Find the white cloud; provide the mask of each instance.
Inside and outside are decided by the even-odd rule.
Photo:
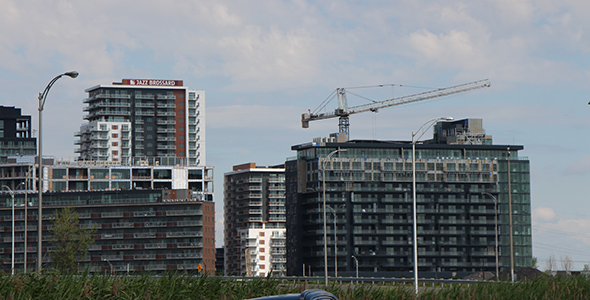
[[[586,175],[590,174],[590,155],[584,155],[568,165],[565,171],[565,174],[568,175],[577,176],[582,175]]]
[[[516,23],[527,23],[534,16],[535,4],[530,0],[494,0],[490,2],[495,4],[496,9],[499,11],[503,21],[507,21],[513,24]]]
[[[533,210],[532,214],[533,220],[533,222],[537,222],[542,221],[540,222],[545,222],[553,220],[556,216],[555,212],[552,208],[546,207],[538,207],[534,209]]]

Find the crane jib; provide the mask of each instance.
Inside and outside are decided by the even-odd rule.
[[[328,119],[338,117],[346,117],[352,114],[368,111],[376,111],[382,108],[390,107],[445,96],[460,93],[491,86],[491,84],[488,79],[485,79],[468,83],[421,93],[377,102],[353,107],[346,107],[345,89],[341,88],[337,89],[339,96],[339,107],[332,112],[312,113],[306,113],[302,114],[302,128],[309,128],[309,121]]]

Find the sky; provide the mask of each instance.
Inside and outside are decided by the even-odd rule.
[[[590,55],[590,2],[582,0],[527,0],[433,1],[411,0],[363,1],[210,1],[178,0],[174,1],[0,0],[0,105],[19,107],[33,118],[33,129],[38,125],[37,96],[54,76],[73,69],[81,73],[77,79],[62,78],[50,90],[43,114],[43,152],[56,158],[75,159],[74,134],[83,123],[84,89],[100,84],[108,84],[126,78],[177,79],[192,89],[203,89],[206,94],[207,165],[215,167],[216,237],[218,247],[223,243],[223,176],[234,165],[251,162],[262,166],[280,164],[296,154],[289,148],[337,131],[337,119],[312,122],[309,129],[301,129],[301,114],[314,109],[337,88],[391,84],[404,85],[353,91],[375,101],[488,78],[492,84],[491,88],[350,116],[350,139],[411,140],[411,134],[425,122],[435,117],[481,118],[487,134],[493,137],[494,144],[525,146],[520,155],[530,159],[533,230],[533,253],[541,270],[546,269],[547,258],[554,256],[558,262],[567,255],[572,259],[577,271],[590,262],[590,153],[589,87]],[[349,106],[364,104],[370,100],[349,97]],[[334,109],[338,106],[333,100],[326,108]]]

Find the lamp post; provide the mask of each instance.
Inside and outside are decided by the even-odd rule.
[[[348,151],[345,149],[336,149],[327,155],[324,161],[321,165],[322,169],[323,191],[323,223],[324,245],[324,263],[325,281],[325,285],[328,286],[328,267],[327,262],[328,264],[327,255],[327,226],[326,221],[327,217],[326,208],[326,192],[325,173],[326,165],[327,163],[333,155],[339,152],[343,152]]]
[[[27,243],[28,229],[28,198],[29,182],[28,182],[31,170],[31,167],[29,166],[26,174],[25,181],[25,193],[24,214],[24,252],[23,254],[24,258],[23,273],[26,273],[27,269],[27,253],[28,247]]]
[[[494,201],[495,213],[495,249],[496,269],[496,281],[500,280],[499,279],[499,266],[498,245],[498,207],[497,209],[498,202],[496,197],[490,193],[488,192],[482,192],[482,194],[490,196]]]
[[[111,272],[111,278],[113,275],[113,271],[114,269],[112,264],[109,260],[105,258],[106,259],[102,259],[107,262],[108,262],[108,263],[110,267],[110,272],[111,270],[110,274]]]
[[[412,161],[413,195],[413,231],[414,265],[414,281],[415,293],[418,294],[418,256],[417,233],[417,210],[416,187],[416,152],[415,147],[417,140],[421,138],[426,132],[429,128],[433,126],[436,122],[441,121],[449,121],[454,119],[451,117],[438,117],[430,120],[423,124],[416,132],[412,132]],[[416,137],[419,133],[420,135]]]
[[[358,270],[358,262],[357,258],[353,255],[351,257],[355,260],[356,270],[356,277],[358,280],[359,275]]]
[[[15,265],[15,214],[14,192],[10,187],[9,187],[5,185],[1,186],[8,190],[11,196],[12,200],[12,218],[11,216],[12,224],[12,232],[11,239],[12,243],[11,248],[11,274],[14,275],[15,269],[14,271]]]
[[[337,255],[337,222],[335,209],[330,206],[326,206],[332,210],[334,222],[334,244],[335,262],[335,277],[338,277],[338,272],[337,274],[338,269],[337,262],[338,264]]]
[[[39,165],[38,174],[38,243],[38,251],[37,270],[41,273],[42,265],[42,205],[43,183],[43,171],[42,148],[42,114],[44,107],[47,95],[53,84],[63,76],[67,76],[72,78],[76,78],[79,74],[79,73],[75,71],[71,71],[59,75],[53,78],[46,87],[44,91],[38,95],[39,104],[38,109],[39,113],[38,134],[38,167]]]

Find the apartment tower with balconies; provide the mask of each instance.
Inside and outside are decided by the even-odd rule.
[[[140,158],[166,157],[171,160],[178,160],[189,165],[206,165],[205,144],[205,92],[201,90],[192,90],[183,85],[182,80],[122,79],[122,82],[115,82],[109,85],[99,85],[86,89],[89,97],[83,100],[87,105],[83,110],[88,113],[83,117],[87,121],[75,135],[80,138],[75,142],[79,147],[76,151],[79,155],[79,160],[106,161],[129,163]]]
[[[234,166],[232,172],[225,173],[224,179],[225,255],[225,274],[237,276],[261,276],[274,275],[281,276],[286,274],[285,189],[284,165],[265,167],[257,166],[253,163]]]

